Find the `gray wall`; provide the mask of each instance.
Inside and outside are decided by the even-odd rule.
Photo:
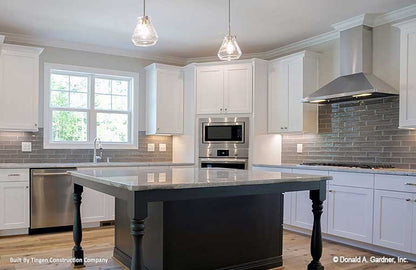
[[[298,164],[304,162],[333,162],[366,163],[373,164],[377,163],[390,164],[398,168],[416,169],[416,131],[410,130],[398,129],[399,119],[399,97],[390,97],[349,102],[328,105],[321,105],[319,109],[319,134],[292,134],[284,135],[282,139],[282,163]],[[303,144],[303,154],[296,153],[296,146],[299,142]]]
[[[129,161],[133,162],[148,161],[172,161],[172,137],[164,136],[146,136],[144,131],[146,126],[146,95],[145,90],[146,84],[145,79],[146,79],[144,67],[155,61],[134,58],[73,50],[51,47],[37,46],[45,48],[40,57],[39,102],[39,126],[43,127],[44,85],[44,63],[53,63],[91,67],[97,68],[118,70],[139,73],[139,118],[137,122],[139,125],[139,149],[135,150],[104,150],[104,157],[110,157],[111,161]],[[92,150],[47,150],[43,149],[43,129],[38,132],[0,132],[0,162],[79,162],[88,162],[92,161]],[[33,149],[32,153],[21,153],[21,141],[31,141]],[[155,143],[157,148],[155,152],[147,152],[147,143]],[[158,152],[158,143],[167,143],[167,152]],[[35,46],[29,44],[22,45]]]
[[[92,162],[93,156],[93,150],[81,149],[61,149],[57,150],[51,149],[43,149],[43,128],[37,132],[0,132],[0,163],[53,163]],[[139,133],[139,148],[132,150],[103,150],[104,162],[109,157],[111,162],[168,162],[172,161],[172,138],[167,136],[147,136],[143,131]],[[21,142],[32,142],[32,153],[21,153]],[[155,152],[147,152],[147,143],[155,143]],[[167,147],[167,152],[159,152],[158,147],[159,143],[164,143]]]

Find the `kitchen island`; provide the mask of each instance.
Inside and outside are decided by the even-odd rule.
[[[312,262],[307,266],[309,270],[324,269],[319,260],[322,254],[322,246],[320,218],[326,193],[326,181],[332,177],[281,173],[277,172],[223,169],[201,169],[186,166],[170,167],[104,168],[93,168],[70,172],[74,182],[74,241],[73,256],[76,260],[73,267],[82,267],[84,263],[84,252],[81,246],[82,234],[80,209],[83,187],[87,187],[116,197],[115,236],[114,257],[128,268],[136,270],[218,269],[269,269],[283,265],[282,250],[283,192],[310,190],[314,220],[311,241]]]

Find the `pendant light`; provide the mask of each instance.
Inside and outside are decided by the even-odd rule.
[[[156,44],[158,40],[158,36],[149,16],[146,16],[145,11],[145,1],[147,0],[143,0],[143,16],[138,17],[137,20],[137,24],[134,30],[132,37],[132,41],[135,46],[145,47],[152,46]]]
[[[228,35],[225,36],[217,55],[218,55],[219,59],[228,61],[235,60],[239,59],[241,57],[242,53],[236,39],[236,35],[231,35],[231,5],[230,0],[228,0]]]

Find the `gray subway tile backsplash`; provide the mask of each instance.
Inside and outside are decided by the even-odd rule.
[[[399,97],[380,98],[324,105],[319,106],[319,134],[284,134],[282,140],[282,163],[323,162],[350,162],[376,164],[377,163],[390,164],[398,168],[416,169],[416,131],[403,129],[398,129],[399,121]],[[303,153],[296,153],[296,143],[303,143]]]
[[[43,149],[43,128],[36,132],[0,132],[0,163],[63,163],[86,162],[92,162],[93,154],[93,149]],[[146,136],[145,131],[140,131],[138,135],[139,139],[139,148],[126,150],[103,149],[103,162],[109,157],[111,162],[172,162],[172,137],[168,136]],[[25,153],[21,151],[21,142],[32,142],[32,152]],[[156,147],[155,152],[147,152],[147,143],[154,143]],[[158,152],[158,143],[163,143],[167,146],[166,152]]]

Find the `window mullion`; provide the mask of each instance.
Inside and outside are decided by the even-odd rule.
[[[89,121],[90,125],[89,130],[90,137],[90,141],[92,144],[94,140],[97,136],[97,114],[95,108],[95,76],[91,74],[90,96],[90,108]]]

